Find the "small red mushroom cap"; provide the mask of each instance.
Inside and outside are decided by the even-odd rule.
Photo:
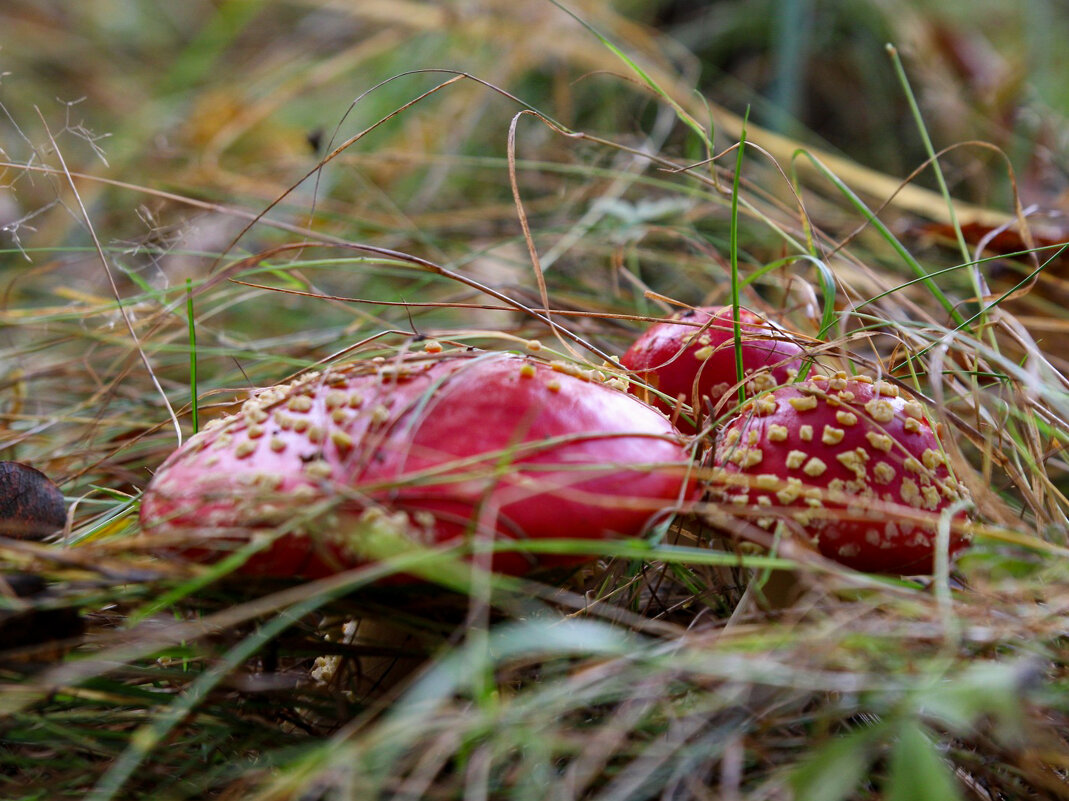
[[[671,415],[680,401],[700,413],[716,406],[737,383],[733,310],[731,306],[692,308],[676,314],[669,320],[653,325],[621,356],[621,364],[637,374],[638,378],[672,400],[670,401],[649,392],[649,401]],[[747,394],[768,389],[787,382],[802,366],[803,349],[781,328],[745,308],[740,308],[741,351]],[[635,386],[631,389],[642,397],[645,387]],[[691,425],[680,422],[681,430],[693,432]]]
[[[354,365],[267,390],[245,404],[243,410],[190,440],[164,463],[144,493],[140,517],[146,531],[169,535],[198,532],[232,544],[257,531],[302,521],[300,530],[282,537],[244,566],[245,573],[321,576],[363,561],[336,521],[340,513],[358,513],[374,504],[408,516],[411,532],[430,545],[456,540],[484,523],[483,536],[577,538],[637,535],[659,512],[688,496],[687,454],[670,423],[658,411],[574,368],[507,354],[477,354]],[[521,574],[532,566],[527,556],[503,553],[495,556],[495,569]]]
[[[904,575],[930,573],[933,569],[938,514],[967,497],[965,488],[950,474],[942,447],[920,403],[904,395],[895,384],[841,374],[831,377],[817,376],[749,400],[718,436],[713,482],[718,494],[736,509],[755,518],[766,529],[783,520],[794,533],[813,540],[823,555],[858,570]],[[965,536],[951,528],[950,555],[966,545]],[[963,516],[959,512],[953,522],[960,525]]]

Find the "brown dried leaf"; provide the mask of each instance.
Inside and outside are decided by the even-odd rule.
[[[0,535],[20,539],[40,540],[64,527],[66,520],[66,513],[63,495],[57,486],[44,474],[32,467],[17,462],[3,461],[0,465]]]

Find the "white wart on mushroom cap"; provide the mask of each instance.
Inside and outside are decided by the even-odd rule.
[[[246,404],[242,411],[190,440],[164,463],[147,489],[141,505],[144,529],[169,534],[196,532],[225,541],[291,521],[322,504],[336,508],[307,521],[301,531],[279,539],[269,553],[252,558],[245,571],[271,575],[322,575],[360,561],[331,512],[358,512],[368,500],[409,515],[411,530],[430,542],[447,541],[470,532],[481,512],[489,513],[490,534],[513,537],[592,537],[637,535],[660,508],[673,505],[686,492],[688,455],[664,416],[625,393],[601,384],[592,373],[508,354],[471,355],[353,365],[265,391]],[[530,559],[502,553],[494,562],[497,569],[524,573]]]
[[[888,382],[838,374],[832,377],[820,376],[776,390],[748,401],[718,437],[713,486],[738,513],[752,515],[761,526],[771,529],[777,521],[784,521],[795,534],[811,539],[825,556],[862,571],[900,574],[931,573],[933,565],[938,514],[967,496],[964,487],[949,473],[943,449],[921,405]],[[950,553],[958,552],[967,541],[960,532],[951,531]]]

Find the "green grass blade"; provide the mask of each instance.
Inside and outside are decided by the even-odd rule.
[[[574,12],[558,0],[549,0],[552,4],[570,16],[585,28],[626,65],[651,89],[673,109],[681,121],[700,138],[708,153],[713,153],[713,143],[710,136],[700,123],[688,112],[662,87],[652,78],[630,57],[607,36],[586,20]]]
[[[850,203],[881,236],[925,286],[954,322],[959,325],[963,323],[964,319],[944,292],[933,280],[929,273],[880,219],[869,208],[859,196],[817,158],[805,150],[798,150],[795,155],[805,156],[827,180],[831,182]]]
[[[744,370],[742,352],[742,338],[740,314],[740,288],[738,254],[738,217],[741,174],[746,138],[746,123],[750,112],[747,107],[736,153],[735,168],[732,185],[729,239],[729,251],[731,282],[731,296],[736,380],[739,384],[738,399],[740,406],[745,400]]]
[[[192,287],[192,279],[187,279],[186,292],[186,309],[189,341],[190,361],[189,367],[192,429],[195,435],[199,430],[199,410],[198,405],[199,401],[197,379],[197,349],[193,294]]]
[[[925,728],[915,721],[907,721],[900,726],[897,740],[891,753],[890,768],[885,798],[889,801],[958,801],[961,797],[958,787],[950,771]]]
[[[852,795],[866,775],[872,759],[871,746],[877,731],[873,729],[862,730],[832,739],[792,772],[790,782],[795,794],[795,801],[843,801]]]

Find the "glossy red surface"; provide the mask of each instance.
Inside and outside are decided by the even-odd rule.
[[[651,520],[691,492],[685,476],[688,456],[667,418],[638,400],[572,369],[508,354],[477,354],[469,356],[357,366],[266,392],[212,430],[190,440],[164,463],[146,490],[141,511],[143,528],[171,535],[185,531],[214,537],[227,548],[247,540],[252,532],[288,527],[294,531],[245,564],[244,571],[258,575],[322,575],[363,561],[353,522],[370,504],[409,514],[408,536],[429,545],[469,537],[592,538],[639,535]],[[494,567],[511,573],[568,560],[501,554]],[[185,554],[205,555],[202,543]]]
[[[738,403],[731,391],[738,384],[732,307],[704,307],[679,313],[670,320],[653,325],[621,356],[621,364],[636,373],[638,378],[669,398],[672,402],[649,392],[649,401],[668,413],[674,411],[676,398],[705,414],[725,401],[714,413],[718,416],[730,411]],[[748,394],[787,382],[792,372],[801,369],[803,350],[784,330],[766,321],[748,309],[740,308],[741,349]],[[692,434],[695,428],[679,420],[680,429]],[[632,390],[642,398],[645,389],[637,384]]]
[[[727,502],[771,530],[776,521],[784,521],[794,534],[813,540],[823,555],[859,570],[896,574],[919,574],[932,572],[938,515],[964,497],[964,488],[950,475],[938,440],[919,403],[900,395],[898,388],[888,383],[841,377],[821,377],[784,387],[745,404],[740,415],[724,428],[717,442],[715,485]],[[967,542],[960,533],[951,532],[950,554],[958,552]]]

